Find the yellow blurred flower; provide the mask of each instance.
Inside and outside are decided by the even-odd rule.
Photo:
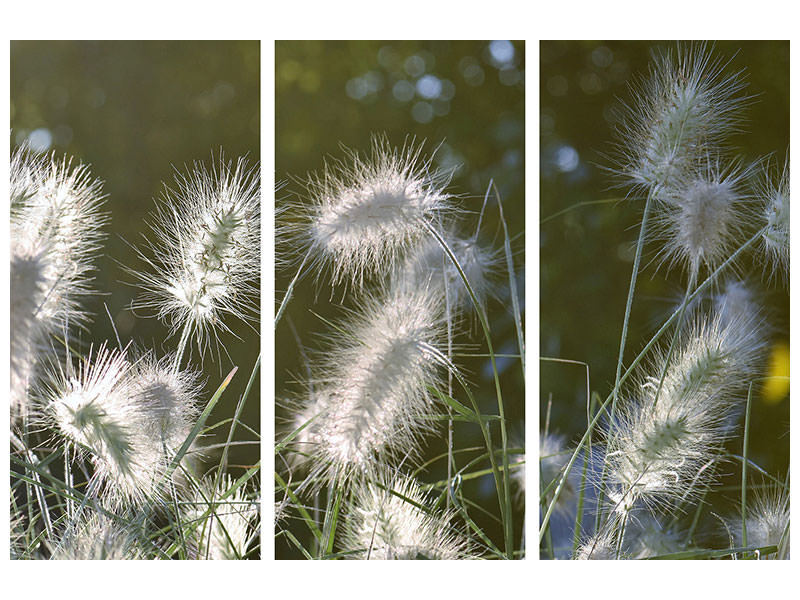
[[[790,372],[789,347],[787,343],[783,342],[778,342],[773,346],[770,354],[767,374],[768,378],[765,382],[763,390],[763,401],[769,404],[774,404],[779,402],[788,396],[789,386],[790,382],[789,377]]]

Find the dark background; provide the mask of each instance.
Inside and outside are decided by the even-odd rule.
[[[605,398],[613,387],[621,330],[643,200],[631,200],[583,206],[540,224],[540,267],[541,355],[582,361],[590,364],[591,388]],[[571,204],[624,197],[625,190],[610,189],[614,182],[601,166],[612,166],[604,155],[612,150],[617,99],[630,100],[626,83],[635,75],[647,75],[653,51],[674,48],[675,42],[541,41],[540,120],[541,216],[542,220]],[[730,61],[726,73],[744,69],[748,86],[745,93],[756,96],[747,111],[744,132],[731,139],[748,163],[772,152],[782,167],[789,143],[789,42],[716,42],[716,53]],[[679,269],[669,274],[649,263],[657,249],[646,245],[633,306],[625,359],[627,365],[679,303],[685,281]],[[541,362],[540,406],[543,425],[549,398],[552,402],[550,431],[563,434],[568,441],[577,441],[586,429],[585,369],[581,366]],[[788,469],[789,429],[789,396],[767,404],[759,393],[753,402],[750,443],[752,459],[774,475],[785,475]],[[741,271],[764,304],[773,331],[772,342],[788,344],[789,332],[788,294],[787,287],[763,281],[761,268],[748,256]],[[726,484],[734,485],[742,465],[726,464],[723,471],[737,473]],[[741,437],[730,450],[741,453]],[[736,506],[726,502],[725,512]]]
[[[259,100],[260,42],[35,41],[11,42],[11,147],[27,140],[40,151],[53,151],[89,165],[93,176],[102,180],[107,197],[104,210],[111,214],[103,253],[98,257],[95,287],[99,294],[84,303],[94,318],[87,331],[80,334],[84,346],[116,338],[102,303],[107,304],[123,344],[132,339],[140,347],[155,349],[160,356],[177,348],[178,335],[166,341],[166,328],[156,319],[133,313],[128,307],[137,294],[136,282],[120,265],[146,270],[127,244],[140,245],[142,234],[148,232],[145,221],[165,183],[172,184],[175,167],[182,172],[196,160],[210,166],[212,150],[216,158],[221,148],[229,159],[247,155],[252,163],[259,160],[260,104]],[[225,333],[220,338],[239,370],[209,420],[208,425],[231,417],[259,353],[259,336],[248,326],[232,322],[228,324],[242,340]],[[223,364],[212,364],[207,354],[203,372],[207,401],[232,366],[223,351]],[[254,429],[259,430],[259,385],[256,379],[241,420]],[[259,459],[258,444],[235,446],[230,453],[230,464],[250,465]],[[229,426],[223,426],[209,443],[224,441]],[[237,438],[253,440],[240,426]],[[195,353],[191,366],[200,367]]]
[[[524,97],[524,46],[523,42],[447,41],[374,41],[340,42],[305,41],[276,43],[276,179],[288,183],[277,195],[278,204],[304,192],[302,181],[308,172],[322,169],[326,157],[344,158],[341,145],[363,152],[370,148],[370,134],[386,134],[393,146],[401,146],[408,135],[426,141],[426,155],[442,142],[433,164],[447,168],[459,164],[449,191],[462,195],[463,207],[479,213],[490,179],[498,185],[513,242],[517,282],[521,293],[524,289]],[[306,376],[298,342],[307,350],[319,347],[319,335],[328,329],[310,310],[335,321],[341,319],[340,292],[332,303],[327,279],[315,286],[311,275],[300,282],[276,332],[276,393],[279,402],[288,400],[302,388],[294,382]],[[499,360],[503,395],[515,444],[523,444],[524,385],[518,360]],[[498,298],[489,302],[488,313],[496,352],[517,352],[507,281],[500,272]],[[482,411],[496,413],[494,387],[487,359],[467,358],[456,361],[476,390]],[[491,476],[465,483],[464,495],[499,516]],[[481,229],[483,242],[502,250],[502,235],[495,201],[490,199]],[[455,448],[483,445],[478,428],[456,423]],[[497,523],[476,509],[470,515],[501,545],[503,535]],[[440,437],[428,441],[426,459],[446,451],[446,433],[443,427]],[[278,271],[276,286],[279,301],[298,265]],[[446,461],[440,461],[420,477],[424,482],[446,478]],[[300,556],[285,541],[279,541],[275,552],[279,558]],[[479,333],[461,339],[472,344],[470,352],[485,352]],[[516,544],[518,548],[523,512],[515,514]],[[282,431],[285,412],[277,409],[278,431]],[[303,526],[293,531],[299,536],[307,534]],[[475,226],[475,216],[465,221]]]

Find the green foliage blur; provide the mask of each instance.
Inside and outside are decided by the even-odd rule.
[[[98,258],[94,286],[99,294],[85,305],[93,319],[87,331],[78,334],[81,349],[108,339],[114,345],[117,331],[123,345],[132,339],[137,346],[156,350],[160,356],[177,348],[177,336],[166,341],[167,330],[159,320],[129,310],[138,292],[135,280],[123,268],[146,269],[129,246],[141,244],[141,234],[150,233],[145,221],[165,183],[172,185],[175,168],[184,174],[196,160],[211,166],[212,151],[216,161],[221,149],[228,160],[247,155],[252,163],[259,161],[260,117],[260,46],[258,41],[28,41],[11,43],[11,147],[27,141],[38,151],[67,155],[90,166],[92,176],[104,180],[105,210],[110,216],[103,253]],[[208,399],[234,364],[240,369],[208,422],[212,424],[231,417],[259,354],[258,320],[249,327],[240,323],[230,323],[235,335],[222,334],[223,365],[206,357],[203,374]],[[251,465],[260,458],[257,444],[231,447],[229,464]],[[249,427],[259,430],[259,388],[257,379],[241,418]],[[224,442],[228,427],[224,425],[215,438],[207,438],[205,443]],[[200,367],[196,351],[189,361],[194,368]],[[113,327],[106,313],[104,303],[113,319]]]
[[[540,171],[541,175],[540,236],[540,355],[589,363],[592,389],[605,398],[613,387],[621,331],[635,247],[644,201],[638,198],[625,199],[626,189],[614,188],[615,180],[604,168],[613,167],[611,158],[621,101],[631,102],[628,84],[649,74],[652,53],[676,48],[674,42],[602,41],[547,41],[540,44]],[[744,129],[730,141],[749,163],[771,154],[781,167],[789,148],[789,42],[727,41],[714,44],[715,52],[728,62],[725,73],[743,71],[753,103],[746,108]],[[669,273],[652,263],[657,247],[646,246],[632,311],[624,364],[628,364],[680,302],[686,282],[679,268]],[[542,428],[550,406],[549,432],[564,435],[567,442],[577,441],[586,429],[586,378],[584,366],[541,362],[540,411]],[[750,442],[752,460],[774,475],[783,476],[788,470],[789,394],[775,402],[764,402],[757,390],[753,403]],[[787,288],[764,280],[762,270],[748,260],[740,273],[752,286],[765,307],[774,347],[789,342],[789,313]],[[735,473],[740,465],[728,464],[722,470]],[[554,217],[559,211],[580,203],[585,204]]]
[[[521,295],[524,291],[524,276],[525,52],[524,42],[450,41],[293,41],[276,43],[275,84],[276,180],[287,184],[276,193],[278,205],[304,197],[304,181],[308,173],[322,170],[326,159],[346,157],[343,148],[368,153],[372,134],[385,134],[394,147],[408,140],[425,141],[425,156],[436,150],[434,166],[456,170],[449,191],[461,196],[462,205],[473,214],[464,220],[472,234],[491,181],[497,185],[512,240],[517,282]],[[342,289],[332,293],[325,276],[315,284],[315,273],[301,280],[276,332],[276,392],[279,403],[302,391],[298,382],[307,378],[305,353],[316,348],[328,327],[316,314],[335,323],[345,315],[341,305],[352,306]],[[498,359],[511,438],[509,447],[524,445],[524,384],[519,359]],[[498,274],[497,297],[489,302],[488,315],[496,353],[518,353],[506,274],[503,267]],[[489,359],[472,357],[455,360],[471,382],[483,413],[496,413],[497,405]],[[464,482],[464,493],[492,514],[499,514],[491,476]],[[481,240],[502,252],[503,237],[496,200],[490,194],[481,228]],[[455,448],[483,446],[479,428],[457,423]],[[502,543],[501,527],[477,509],[470,514],[496,543]],[[298,255],[296,263],[277,272],[276,291],[280,301],[303,256]],[[486,353],[477,324],[471,334],[457,341],[470,344],[465,353]],[[439,460],[420,476],[424,482],[446,478],[446,461]],[[446,452],[446,433],[428,442],[425,460]],[[277,557],[295,557],[296,551],[283,541],[276,548]],[[278,434],[285,429],[285,412],[276,410]],[[521,539],[522,511],[515,515],[516,540]]]

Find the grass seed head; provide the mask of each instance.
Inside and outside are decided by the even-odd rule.
[[[773,173],[774,169],[767,163],[756,193],[761,203],[762,218],[766,225],[761,240],[761,247],[770,278],[779,278],[786,282],[789,275],[790,221],[789,165],[788,155],[779,176]]]
[[[699,492],[700,483],[713,477],[713,463],[717,460],[722,443],[732,434],[734,418],[741,409],[741,401],[752,378],[756,375],[763,360],[765,342],[759,317],[753,314],[723,315],[713,314],[696,314],[693,328],[683,333],[673,354],[657,352],[652,361],[650,373],[642,378],[637,401],[629,403],[624,407],[608,447],[607,457],[614,489],[609,495],[617,512],[628,513],[640,499],[648,504],[679,501]]]
[[[455,310],[469,311],[474,307],[466,286],[458,270],[436,239],[429,238],[410,251],[393,274],[393,285],[418,286],[427,283],[440,289],[443,297],[447,293],[448,301]],[[492,276],[496,271],[499,263],[497,253],[479,244],[476,238],[463,238],[452,233],[447,233],[443,237],[459,264],[480,306],[484,306],[487,299],[493,291]]]
[[[101,230],[105,218],[100,212],[103,196],[100,182],[92,178],[86,166],[73,167],[70,160],[35,155],[22,146],[13,152],[10,169],[11,303],[11,400],[12,416],[16,418],[26,411],[27,391],[32,382],[38,355],[49,348],[49,336],[59,334],[64,336],[69,325],[85,323],[86,316],[81,307],[81,299],[90,293],[92,263],[102,237]]]
[[[296,236],[300,239],[296,245],[309,252],[320,268],[330,268],[334,285],[347,280],[360,289],[368,278],[388,272],[408,250],[427,234],[426,226],[451,209],[450,196],[445,190],[450,178],[449,174],[433,169],[431,158],[422,158],[420,146],[409,143],[401,149],[392,149],[384,138],[375,137],[370,155],[366,157],[351,152],[348,162],[335,162],[326,166],[322,175],[312,175],[307,185],[310,198],[309,205],[302,207],[308,216]]]
[[[410,477],[398,476],[394,482],[389,475],[384,475],[380,485],[373,482],[365,482],[354,491],[351,503],[346,510],[343,522],[342,548],[352,558],[376,560],[412,560],[416,559],[447,560],[471,558],[473,554],[468,538],[451,523],[455,514],[450,511],[435,511],[428,495],[421,490],[419,483]]]
[[[176,175],[176,188],[166,189],[151,226],[155,238],[148,242],[150,256],[140,252],[151,268],[146,272],[134,272],[144,285],[145,290],[135,305],[139,307],[155,309],[159,318],[166,321],[174,333],[188,326],[196,337],[198,347],[203,351],[219,329],[228,330],[223,320],[227,316],[247,320],[257,308],[257,282],[260,270],[260,194],[259,171],[242,158],[233,163],[220,158],[218,166],[210,171],[199,162],[189,175]]]
[[[743,191],[744,183],[750,175],[750,169],[732,165],[725,167],[716,159],[709,159],[697,169],[673,180],[672,185],[663,191],[660,197],[661,201],[656,213],[656,235],[663,244],[660,261],[669,265],[680,264],[684,266],[692,281],[696,281],[702,267],[712,271],[730,255],[735,246],[745,241],[745,224],[752,221],[751,198]]]
[[[748,98],[739,95],[745,86],[741,73],[725,74],[727,63],[713,56],[712,51],[703,44],[679,46],[676,52],[667,51],[657,55],[648,78],[632,88],[633,101],[624,108],[624,116],[618,132],[620,140],[618,145],[620,156],[617,173],[634,186],[647,190],[669,186],[675,178],[682,178],[705,154],[721,149],[723,141],[740,126],[742,109],[748,104]]]
[[[194,497],[195,507],[186,524],[191,530],[189,536],[195,548],[197,558],[213,560],[238,560],[246,555],[251,544],[259,533],[255,523],[258,513],[258,501],[247,497],[244,486],[237,487],[235,491],[228,493],[234,485],[232,479],[226,475],[220,482],[220,489],[215,492],[212,478],[203,482],[201,490],[197,490]],[[213,503],[213,510],[207,511]]]
[[[56,560],[130,560],[144,558],[133,533],[111,518],[98,513],[93,513],[76,523],[70,523],[53,552],[52,558]]]
[[[334,338],[323,359],[325,365],[315,383],[314,410],[322,414],[309,434],[316,443],[314,465],[329,478],[348,478],[352,475],[371,474],[383,464],[396,464],[405,457],[416,455],[420,437],[433,428],[427,417],[435,405],[428,387],[440,385],[441,371],[448,361],[441,350],[444,333],[441,297],[436,289],[423,288],[396,291],[383,298],[379,295],[363,298],[360,309]]]

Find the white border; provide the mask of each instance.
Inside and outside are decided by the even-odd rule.
[[[797,22],[789,2],[706,2],[582,1],[546,3],[408,0],[401,2],[354,1],[302,2],[174,2],[146,0],[135,2],[42,1],[4,3],[0,20],[6,33],[1,62],[3,91],[0,102],[3,114],[9,115],[9,39],[261,39],[262,81],[261,154],[264,191],[274,189],[274,39],[490,39],[496,37],[526,40],[526,160],[526,253],[527,343],[529,353],[526,438],[531,444],[538,432],[538,318],[538,71],[539,39],[791,39]],[[274,345],[271,324],[274,307],[272,214],[267,210],[263,219],[262,300],[262,475],[265,530],[262,561],[231,563],[102,563],[12,563],[2,554],[2,583],[10,598],[49,594],[59,598],[155,595],[160,598],[170,594],[235,597],[253,595],[335,598],[431,596],[481,598],[508,596],[591,597],[642,595],[658,598],[690,593],[691,597],[741,597],[778,591],[788,592],[793,569],[791,561],[734,566],[734,562],[628,563],[589,562],[584,566],[531,559],[509,563],[312,563],[270,560],[274,553],[271,535],[273,443]],[[529,502],[526,537],[530,544],[537,539],[537,508]],[[2,315],[8,315],[8,261],[1,261]],[[3,146],[3,186],[8,181],[9,147]],[[7,316],[3,317],[1,348],[8,348]],[[2,386],[8,386],[8,359],[2,359]],[[790,53],[793,74],[799,57],[794,42]],[[792,109],[797,103],[796,77],[792,77]],[[2,539],[8,539],[8,518],[2,518]],[[8,461],[1,460],[3,481],[8,481]],[[536,483],[537,469],[528,469],[529,485]],[[797,441],[791,440],[791,455],[796,465]],[[271,194],[264,193],[264,208],[271,208]],[[792,346],[797,347],[799,333],[791,332]],[[8,240],[8,223],[3,221],[3,240]],[[7,447],[7,432],[3,427],[3,447]]]

